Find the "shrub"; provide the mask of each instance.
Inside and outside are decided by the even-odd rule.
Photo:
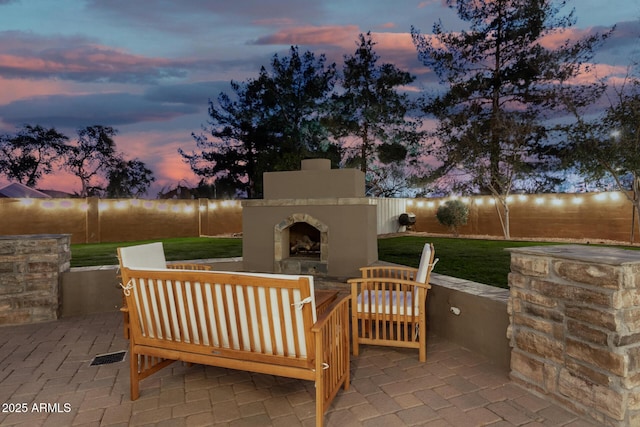
[[[466,224],[467,222],[469,210],[466,204],[459,200],[449,200],[439,207],[437,211],[436,216],[440,224],[447,226],[456,237],[459,235],[458,230],[459,227]]]

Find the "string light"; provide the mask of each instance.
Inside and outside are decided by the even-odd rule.
[[[240,206],[240,202],[233,200],[225,200],[207,201],[203,203],[179,201],[162,201],[131,199],[112,200],[104,199],[98,199],[97,204],[98,212],[105,212],[111,209],[124,210],[131,208],[141,208],[163,212],[187,213],[212,211],[222,208],[235,208]],[[539,195],[526,195],[522,194],[508,196],[505,201],[511,204],[515,202],[525,203],[530,200],[536,205],[542,206],[547,203],[551,206],[560,207],[566,204],[579,205],[584,203],[590,196],[594,201],[603,202],[618,203],[624,199],[622,191],[585,194],[569,194],[563,195],[559,194]],[[39,207],[43,209],[76,209],[87,212],[92,206],[96,206],[95,202],[89,202],[85,199],[43,199],[21,198],[16,200],[24,207],[33,208]],[[406,200],[406,206],[432,209],[444,204],[449,200],[459,200],[466,204],[480,206],[495,205],[496,198],[488,196],[468,196],[460,197],[456,195],[444,198],[421,200],[420,199]]]

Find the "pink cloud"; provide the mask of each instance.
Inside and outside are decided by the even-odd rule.
[[[593,30],[589,29],[570,28],[560,31],[555,31],[546,35],[540,40],[540,44],[544,47],[548,49],[556,49],[562,46],[568,41],[576,41],[582,38],[591,34]]]
[[[51,95],[63,92],[68,92],[69,88],[66,83],[59,81],[35,81],[19,79],[5,79],[0,76],[0,86],[3,90],[0,90],[0,105],[5,104],[18,99],[27,98],[42,95]]]
[[[376,43],[375,49],[381,51],[390,50],[411,52],[410,53],[415,56],[416,54],[416,49],[414,45],[410,33],[404,33],[376,32],[372,34],[373,41]]]
[[[430,6],[436,4],[440,3],[441,5],[446,6],[446,4],[444,0],[426,0],[420,2],[417,7],[420,8],[425,8]]]
[[[44,177],[37,183],[37,188],[40,189],[63,191],[72,194],[80,192],[81,186],[79,178],[63,170],[60,170]]]
[[[178,152],[178,148],[183,148],[188,152],[195,148],[195,143],[188,132],[176,131],[171,132],[155,131],[145,131],[143,132],[130,132],[116,136],[115,140],[119,151],[122,151],[127,159],[136,158],[144,162],[147,167],[152,170],[156,179],[147,195],[154,198],[158,191],[165,187],[172,187],[179,183],[195,186],[201,177],[196,176]]]
[[[265,45],[271,44],[290,45],[322,45],[320,44],[339,46],[351,46],[354,40],[356,40],[360,31],[358,27],[354,25],[346,26],[309,26],[290,28],[281,30],[273,34],[262,37],[256,40],[254,44]]]

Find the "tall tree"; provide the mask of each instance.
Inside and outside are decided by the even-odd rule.
[[[65,152],[68,138],[53,128],[47,129],[39,125],[30,125],[26,124],[14,135],[0,135],[0,170],[8,179],[17,181],[30,187],[35,187],[38,181],[45,175],[50,174],[58,163],[61,155]]]
[[[267,80],[265,104],[269,112],[267,119],[267,129],[274,146],[278,147],[277,156],[280,160],[276,166],[276,170],[294,170],[299,168],[301,159],[311,157],[329,157],[335,162],[339,161],[339,148],[329,140],[329,133],[325,123],[328,101],[335,84],[336,74],[336,63],[327,64],[325,55],[316,56],[313,52],[307,51],[300,55],[297,47],[291,46],[289,58],[274,55],[271,65],[272,71]]]
[[[423,134],[420,130],[421,122],[418,118],[408,116],[415,105],[400,88],[413,82],[415,77],[389,63],[378,64],[379,57],[374,50],[375,43],[369,31],[366,35],[360,33],[357,49],[353,55],[345,56],[343,75],[340,81],[342,92],[333,96],[334,108],[333,128],[337,137],[351,139],[351,150],[347,151],[347,163],[358,165],[365,174],[374,175],[367,177],[369,182],[383,183],[385,177],[370,173],[383,169],[370,167],[373,163],[396,164],[396,170],[409,156],[417,154]]]
[[[317,57],[311,52],[300,54],[297,47],[291,47],[290,57],[273,56],[270,72],[263,66],[257,78],[248,80],[242,83],[231,81],[231,88],[234,93],[233,97],[225,93],[220,93],[216,103],[209,101],[209,120],[205,130],[213,139],[204,134],[193,136],[200,151],[188,153],[182,149],[178,150],[195,173],[204,178],[216,180],[226,186],[234,185],[249,198],[260,197],[262,193],[262,173],[272,170],[290,170],[298,168],[302,159],[308,157],[328,156],[337,160],[339,156],[337,147],[330,143],[327,131],[323,123],[326,102],[335,82],[335,64],[327,65],[324,55]]]
[[[598,181],[604,178],[613,179],[618,190],[623,192],[632,204],[635,212],[640,212],[640,75],[628,74],[622,85],[613,88],[609,105],[602,114],[591,120],[584,119],[586,114],[573,106],[576,122],[570,129],[568,141],[562,152],[568,165],[576,168],[578,172],[588,180]]]
[[[80,197],[88,197],[104,190],[101,183],[96,180],[103,177],[113,166],[121,160],[120,154],[116,152],[116,146],[113,138],[117,132],[113,127],[98,125],[83,127],[77,131],[78,137],[74,144],[69,145],[65,157],[65,168],[80,179],[81,185]]]
[[[447,33],[440,22],[433,25],[433,36],[425,36],[412,27],[412,37],[420,59],[435,72],[446,89],[444,93],[434,95],[427,100],[425,111],[439,120],[435,134],[440,144],[437,154],[443,165],[435,176],[440,176],[461,168],[470,178],[468,189],[491,194],[497,201],[496,206],[503,228],[505,238],[510,238],[508,195],[513,191],[515,182],[555,162],[555,149],[549,138],[547,122],[562,106],[561,98],[568,92],[563,87],[571,83],[575,105],[583,105],[597,98],[603,89],[599,84],[578,84],[574,78],[588,70],[586,66],[598,44],[610,34],[588,36],[573,42],[564,32],[575,23],[574,11],[559,15],[567,1],[537,0],[445,0],[448,7],[456,9],[458,16],[469,25],[469,30]],[[567,40],[555,48],[549,46],[552,40]]]
[[[120,198],[137,197],[145,194],[148,190],[151,184],[155,179],[151,170],[147,168],[143,162],[138,159],[130,160],[119,159],[115,161],[108,171],[107,174],[108,183],[105,190],[107,197],[114,198]]]
[[[217,184],[223,182],[233,187],[250,198],[257,197],[262,194],[261,177],[263,172],[270,167],[269,153],[274,151],[265,129],[264,87],[267,74],[262,71],[258,79],[250,79],[243,83],[231,81],[231,88],[235,95],[233,98],[225,93],[220,93],[217,99],[217,105],[209,100],[209,110],[208,132],[214,139],[209,139],[206,134],[192,134],[200,151],[188,153],[179,148],[179,152],[195,173],[205,179],[212,179]]]

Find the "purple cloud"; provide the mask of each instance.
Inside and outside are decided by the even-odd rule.
[[[0,76],[7,78],[25,78],[38,79],[55,78],[85,82],[142,83],[152,83],[167,78],[185,77],[186,73],[184,62],[160,58],[152,58],[130,54],[118,49],[101,45],[94,40],[80,36],[62,36],[50,37],[17,31],[0,32]]]
[[[206,108],[206,104],[198,106],[179,103],[159,102],[137,95],[126,93],[112,93],[108,94],[97,94],[78,96],[62,95],[42,96],[34,98],[17,100],[0,106],[0,115],[5,123],[18,126],[24,123],[38,124],[63,128],[77,128],[90,125],[99,124],[115,126],[144,122],[152,122],[167,121],[180,116],[196,113]]]

